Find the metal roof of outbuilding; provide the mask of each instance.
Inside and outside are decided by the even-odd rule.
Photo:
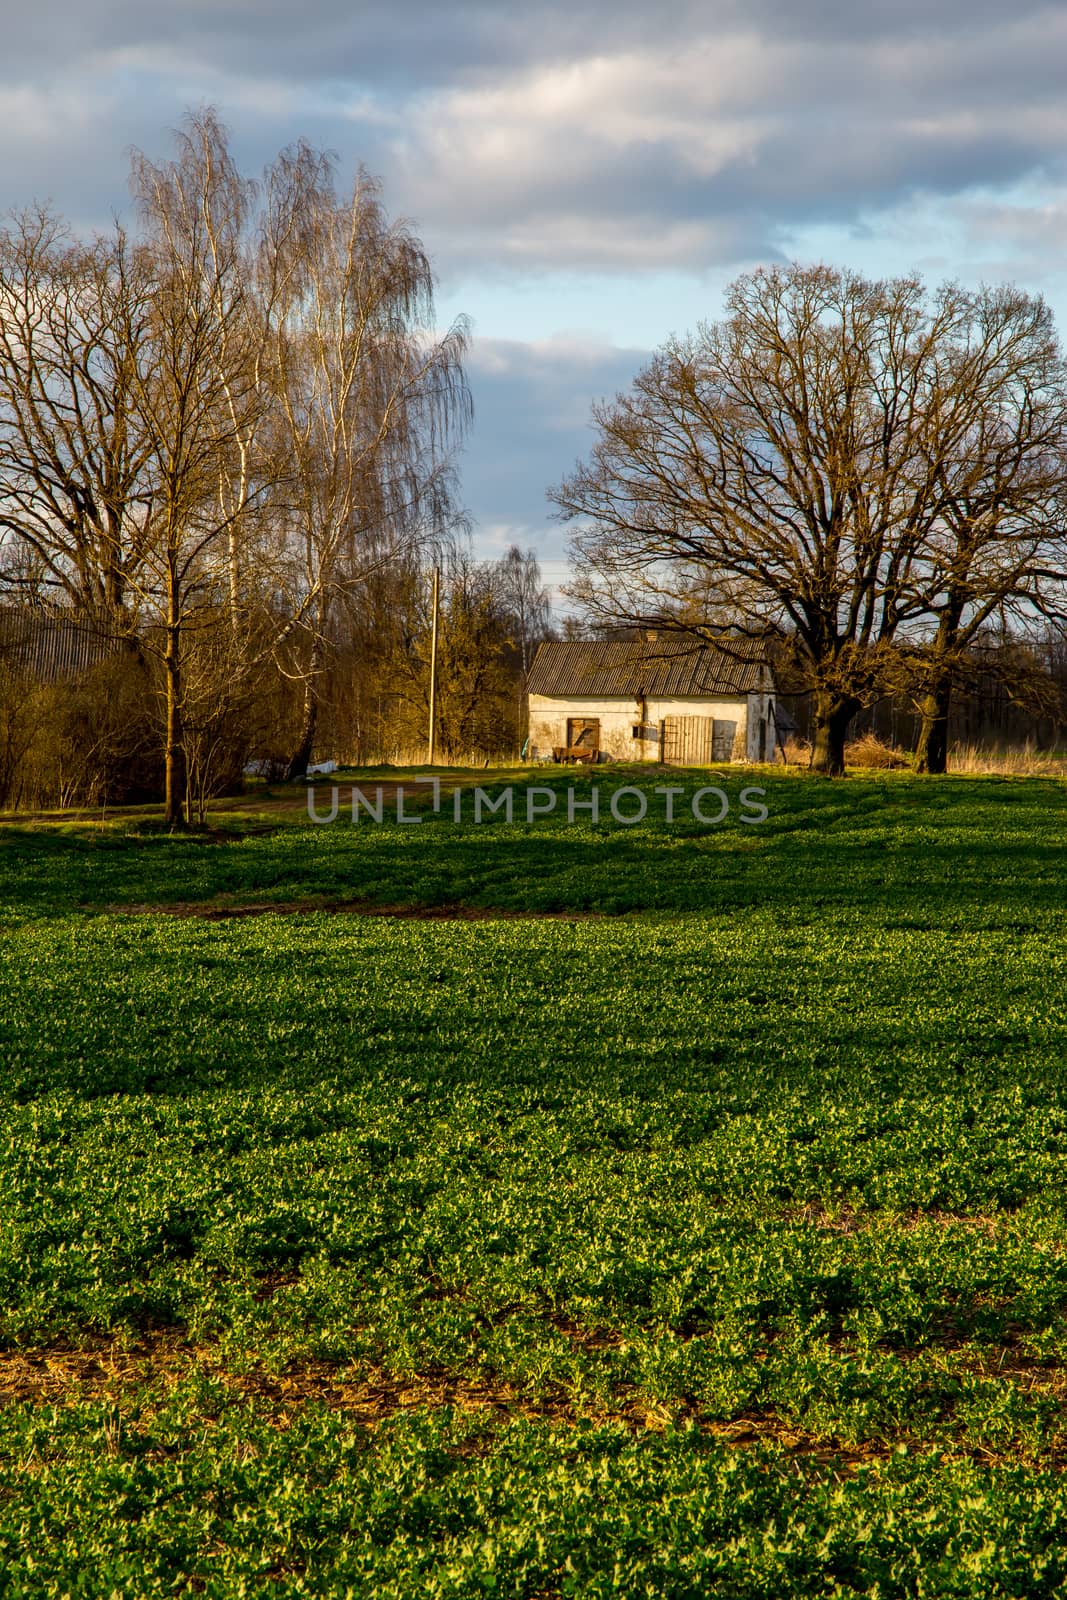
[[[760,691],[771,686],[766,648],[761,641],[732,636],[717,643],[692,638],[667,636],[652,640],[548,641],[540,646],[529,675],[529,693],[553,698],[582,697],[715,697]]]

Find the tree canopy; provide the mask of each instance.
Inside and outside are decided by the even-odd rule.
[[[595,621],[777,636],[816,701],[815,767],[831,774],[842,771],[845,736],[852,716],[905,670],[924,673],[924,711],[943,716],[953,669],[968,630],[999,604],[1037,615],[1057,605],[1065,584],[1062,522],[1067,454],[1067,378],[1047,306],[1011,287],[970,291],[949,283],[930,295],[919,278],[878,281],[827,267],[791,266],[744,274],[728,290],[726,318],[666,344],[636,378],[630,391],[594,408],[597,437],[591,457],[551,492],[565,519],[574,521],[575,594]]]

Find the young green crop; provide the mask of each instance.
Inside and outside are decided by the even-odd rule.
[[[19,1471],[0,1509],[0,1540],[15,1593],[483,1594],[783,1594],[1052,1595],[1064,1583],[1058,1467],[1067,1453],[1067,1030],[1063,787],[1047,783],[869,781],[837,787],[768,777],[765,829],[535,824],[304,827],[202,840],[79,829],[0,832],[0,1381],[26,1401],[3,1414],[0,1447]],[[366,903],[587,912],[569,919],[369,917],[320,909]],[[44,1352],[127,1351],[137,1374],[47,1387]],[[286,907],[286,913],[204,919],[245,903]],[[376,1428],[343,1397],[378,1393]]]

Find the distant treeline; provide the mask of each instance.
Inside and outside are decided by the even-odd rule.
[[[160,800],[166,791],[162,739],[166,710],[166,681],[158,660],[165,643],[158,622],[132,632],[128,616],[25,603],[0,607],[0,808],[35,808]],[[551,631],[549,604],[535,557],[514,548],[498,562],[475,562],[456,549],[445,555],[438,570],[439,613],[435,721],[439,758],[472,763],[518,755],[525,732],[525,680],[538,642]],[[358,764],[425,759],[428,733],[433,574],[427,567],[385,569],[362,589],[359,606],[338,614],[317,686],[315,737],[308,754]],[[255,673],[242,672],[230,653],[231,636],[223,615],[185,640],[183,732],[188,804],[196,817],[212,795],[240,788],[247,768],[280,778],[292,770],[293,751],[304,735],[305,685],[282,654],[265,649]],[[278,617],[252,618],[241,635],[242,654],[253,656],[278,627]]]
[[[1051,631],[1042,639],[989,636],[976,642],[961,665],[959,680],[948,711],[948,745],[1011,748],[1027,746],[1049,751],[1067,749],[1067,637]],[[886,695],[856,713],[852,726],[852,738],[871,733],[884,742],[909,753],[916,749],[922,729],[922,710],[914,696],[900,692]],[[778,696],[795,725],[798,738],[811,743],[815,729],[815,707],[811,693],[786,693]]]

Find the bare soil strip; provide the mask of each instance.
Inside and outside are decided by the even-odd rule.
[[[346,1366],[313,1360],[294,1363],[281,1372],[228,1370],[215,1350],[195,1347],[176,1331],[144,1334],[135,1346],[103,1341],[78,1347],[54,1347],[23,1351],[0,1351],[0,1406],[22,1404],[70,1407],[102,1401],[117,1409],[136,1394],[138,1417],[152,1414],[144,1390],[170,1391],[185,1380],[206,1377],[221,1385],[232,1399],[244,1401],[265,1412],[272,1425],[285,1430],[306,1404],[321,1404],[342,1412],[359,1426],[372,1430],[400,1414],[448,1408],[461,1415],[503,1423],[520,1418],[567,1427],[581,1422],[621,1427],[635,1434],[664,1431],[668,1426],[689,1425],[726,1446],[743,1448],[769,1442],[798,1462],[850,1473],[863,1464],[888,1460],[903,1443],[915,1451],[937,1449],[944,1459],[974,1459],[989,1463],[1019,1459],[1017,1454],[911,1436],[849,1444],[799,1428],[770,1408],[751,1410],[729,1420],[704,1416],[695,1407],[657,1407],[620,1385],[607,1405],[578,1406],[562,1394],[536,1400],[501,1380],[455,1377],[437,1369],[404,1377],[373,1366]],[[999,1368],[990,1363],[984,1374],[1033,1389],[1046,1387],[1049,1372],[1015,1360]],[[1067,1470],[1067,1438],[1041,1454],[1043,1464]],[[612,1343],[597,1335],[574,1329],[581,1342]],[[213,1414],[209,1402],[204,1409],[205,1420]]]
[[[623,1427],[633,1432],[662,1432],[671,1422],[694,1421],[703,1432],[738,1448],[769,1441],[804,1459],[845,1468],[890,1456],[890,1445],[848,1448],[795,1428],[773,1413],[749,1413],[728,1421],[687,1416],[646,1404],[635,1396],[620,1395],[616,1406],[578,1408],[563,1399],[537,1401],[500,1382],[452,1377],[437,1370],[402,1378],[377,1368],[347,1368],[316,1361],[305,1361],[280,1373],[229,1373],[211,1351],[195,1348],[176,1335],[149,1336],[133,1350],[113,1343],[79,1349],[58,1347],[24,1353],[0,1352],[0,1405],[26,1404],[72,1406],[102,1400],[117,1407],[125,1396],[153,1385],[169,1390],[193,1376],[206,1376],[222,1384],[230,1394],[264,1408],[275,1425],[286,1428],[303,1405],[317,1402],[342,1411],[356,1424],[372,1429],[400,1413],[447,1408],[472,1417],[479,1415],[503,1422],[518,1418],[574,1426],[581,1421]]]

